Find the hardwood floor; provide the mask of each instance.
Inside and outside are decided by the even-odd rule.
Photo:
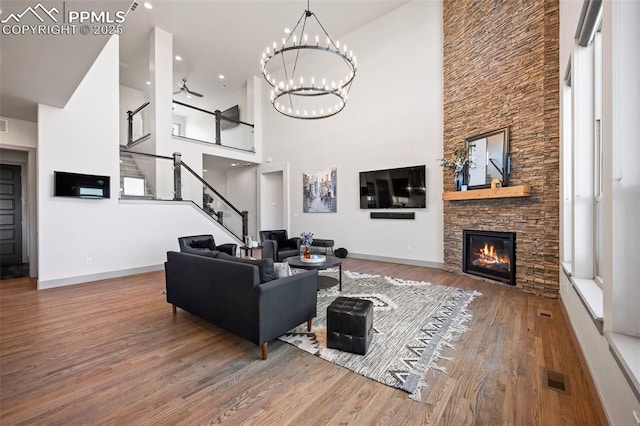
[[[407,394],[358,375],[279,341],[270,342],[268,361],[260,361],[260,347],[242,339],[181,310],[174,316],[162,293],[165,274],[158,272],[36,292],[34,281],[27,278],[0,282],[0,423],[4,426],[21,424],[207,424],[226,422],[233,424],[374,424],[589,425],[606,424],[606,419],[559,302],[529,295],[512,288],[428,268],[351,259],[344,259],[344,269],[474,289],[484,293],[469,305],[473,316],[468,331],[457,341],[454,360],[447,363],[448,373],[428,372],[431,388],[423,391],[424,404],[408,399]],[[543,386],[543,368],[562,373],[567,380],[567,392],[561,393]],[[551,312],[551,318],[538,315],[539,309]]]

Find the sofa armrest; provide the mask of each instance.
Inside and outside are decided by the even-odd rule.
[[[226,253],[232,256],[236,256],[236,254],[237,244],[231,243],[227,243],[219,245],[216,248],[218,251]]]
[[[317,296],[317,270],[310,270],[287,277],[267,282],[256,287],[257,295],[257,308],[258,334],[256,343],[260,344],[268,342],[316,316]]]
[[[300,250],[301,244],[301,238],[297,237],[295,237],[287,240],[287,246],[292,248],[296,248],[299,250]]]

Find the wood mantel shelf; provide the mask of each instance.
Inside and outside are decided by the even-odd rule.
[[[500,198],[529,197],[531,194],[531,187],[528,183],[523,185],[495,188],[479,189],[464,191],[443,192],[442,199],[446,201],[465,200],[472,200],[483,199]]]

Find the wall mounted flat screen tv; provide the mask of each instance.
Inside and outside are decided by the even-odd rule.
[[[221,116],[235,120],[240,121],[239,105],[236,105],[232,107],[221,112]],[[220,126],[221,130],[226,130],[237,126],[240,124],[222,119],[220,121]]]
[[[54,171],[54,196],[101,199],[106,199],[110,198],[110,176],[105,176],[71,173],[68,172]]]
[[[360,172],[360,209],[367,209],[426,208],[426,165],[419,166],[380,170]]]

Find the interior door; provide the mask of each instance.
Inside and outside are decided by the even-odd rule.
[[[22,263],[22,223],[21,200],[21,167],[17,165],[0,164],[0,261],[1,265]]]

